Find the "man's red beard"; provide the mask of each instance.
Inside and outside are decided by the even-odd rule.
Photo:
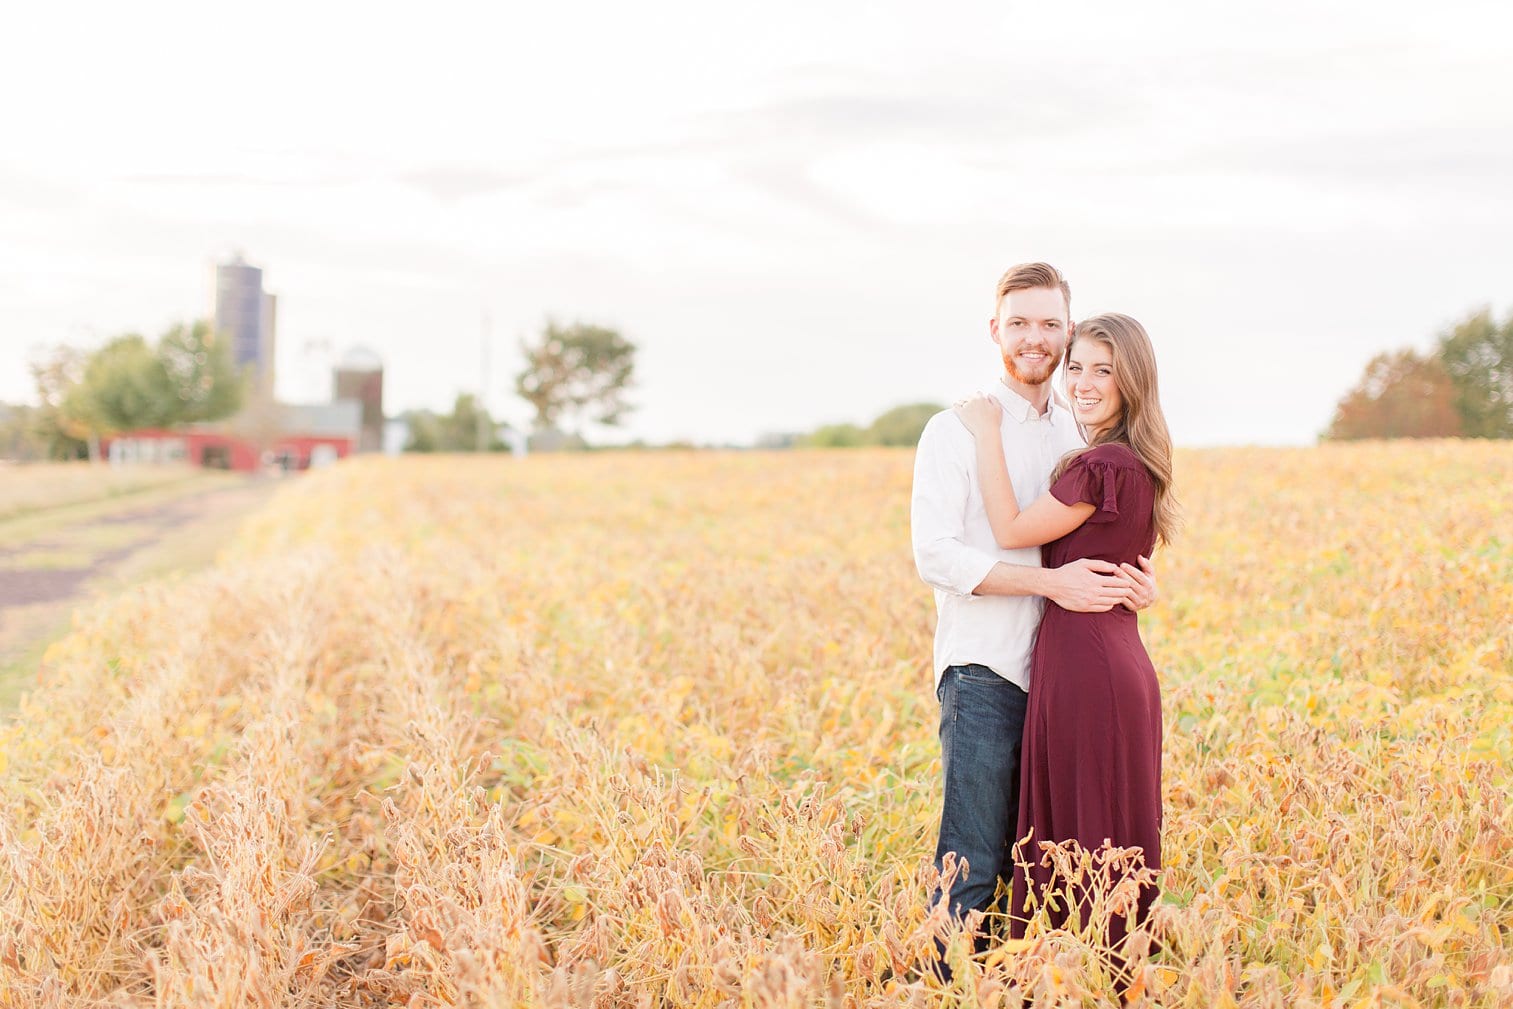
[[[1024,371],[1019,367],[1012,354],[1003,354],[1003,362],[1006,370],[1010,377],[1024,385],[1035,386],[1045,383],[1051,378],[1062,357],[1061,350],[1052,351],[1048,350],[1049,356],[1041,363],[1040,368],[1033,372]]]

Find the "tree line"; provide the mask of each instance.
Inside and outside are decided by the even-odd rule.
[[[10,457],[56,459],[99,458],[101,440],[122,432],[146,428],[170,428],[182,424],[220,419],[237,412],[248,398],[250,378],[240,376],[232,361],[228,339],[219,338],[207,321],[174,325],[154,342],[134,333],[116,337],[91,353],[64,344],[45,350],[28,363],[37,392],[38,406],[10,407],[0,422],[0,452]]]
[[[865,427],[849,423],[825,425],[796,438],[795,444],[801,447],[854,447],[877,446],[913,447],[917,445],[925,425],[933,415],[945,408],[935,403],[914,403],[894,407],[882,413]]]
[[[232,361],[229,338],[218,335],[207,320],[173,326],[155,342],[134,333],[118,336],[92,352],[61,344],[41,351],[28,363],[39,400],[37,406],[0,407],[0,457],[31,459],[99,459],[101,440],[129,431],[219,420],[256,406],[250,371],[244,374]],[[633,408],[627,398],[634,379],[636,346],[614,329],[583,323],[561,324],[549,320],[536,339],[520,342],[526,365],[515,377],[515,391],[534,411],[532,442],[543,448],[584,447],[587,425],[618,426]],[[496,421],[475,394],[460,393],[449,414],[414,409],[401,415],[411,429],[405,450],[426,452],[497,451],[507,448],[499,433],[509,427]]]
[[[579,322],[566,325],[549,320],[537,338],[519,344],[526,365],[515,377],[515,393],[534,410],[532,443],[536,449],[587,448],[585,433],[589,424],[617,427],[634,408],[627,397],[634,384],[636,345],[612,328]],[[511,426],[497,422],[473,393],[458,393],[450,415],[419,409],[402,414],[410,429],[405,451],[423,452],[502,451],[509,447],[499,434]]]
[[[134,333],[116,337],[91,353],[67,346],[53,347],[30,362],[38,406],[0,408],[0,455],[16,458],[98,458],[101,439],[123,432],[222,419],[242,410],[251,395],[250,376],[240,374],[231,359],[229,342],[205,320],[173,326],[154,342]],[[1369,362],[1359,382],[1341,399],[1323,438],[1330,440],[1419,437],[1513,438],[1513,313],[1500,321],[1483,308],[1443,333],[1427,354],[1408,349],[1379,354]],[[520,342],[526,366],[515,376],[515,392],[534,410],[532,444],[539,448],[585,448],[588,425],[619,426],[633,407],[626,398],[634,383],[636,346],[614,329],[579,322],[565,325],[549,321],[536,339]],[[449,415],[425,410],[407,411],[409,451],[498,451],[508,447],[499,434],[509,426],[497,423],[474,394],[459,394]],[[826,425],[791,439],[793,444],[812,447],[914,446],[928,418],[943,408],[930,402],[890,408],[865,426],[847,423]]]
[[[1368,363],[1360,380],[1339,402],[1330,424],[1322,436],[1325,440],[1348,440],[1434,437],[1513,438],[1513,312],[1500,322],[1489,309],[1479,309],[1439,336],[1433,349],[1425,354],[1409,349],[1380,353]],[[794,444],[813,447],[857,447],[871,445],[915,446],[928,419],[943,407],[926,402],[892,408],[866,426],[847,423],[826,425],[794,438]]]
[[[1513,313],[1499,323],[1488,308],[1474,312],[1439,337],[1433,349],[1425,354],[1408,349],[1379,354],[1369,362],[1359,382],[1342,398],[1323,437],[1329,440],[1436,437],[1513,438]]]

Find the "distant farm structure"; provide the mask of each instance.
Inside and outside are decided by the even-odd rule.
[[[324,403],[293,404],[255,397],[239,414],[225,420],[188,425],[172,429],[151,428],[128,431],[102,440],[102,453],[113,464],[181,462],[200,467],[250,471],[272,468],[288,471],[318,468],[354,454],[384,450],[385,423],[382,405],[383,365],[377,355],[367,348],[354,347],[340,360],[332,376],[333,401]]]
[[[178,462],[200,467],[248,471],[277,469],[285,472],[317,468],[358,453],[384,450],[383,362],[375,352],[363,346],[350,347],[331,371],[330,402],[284,403],[275,400],[276,298],[263,289],[263,271],[238,257],[216,268],[215,316],[217,331],[231,338],[236,364],[250,384],[248,401],[240,412],[226,419],[166,428],[146,428],[122,432],[101,441],[101,452],[113,465]]]
[[[318,468],[358,452],[361,433],[361,404],[355,400],[341,400],[327,404],[271,404],[271,409],[254,409],[227,421],[193,425],[180,429],[145,429],[125,433],[102,441],[102,451],[112,464],[184,462],[194,466],[252,472],[272,466],[284,471]]]

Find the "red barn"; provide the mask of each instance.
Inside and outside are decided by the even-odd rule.
[[[265,410],[251,410],[227,421],[189,425],[176,430],[140,429],[102,440],[101,450],[112,463],[183,461],[201,467],[248,471],[258,470],[265,458],[259,445],[266,446],[266,461],[287,470],[300,470],[329,464],[356,452],[361,429],[361,402],[345,399],[327,404],[273,404]]]

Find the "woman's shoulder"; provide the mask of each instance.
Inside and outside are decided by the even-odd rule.
[[[1093,447],[1081,454],[1079,458],[1089,463],[1097,463],[1124,468],[1136,468],[1142,470],[1146,468],[1138,455],[1126,444],[1119,442],[1108,442]]]

